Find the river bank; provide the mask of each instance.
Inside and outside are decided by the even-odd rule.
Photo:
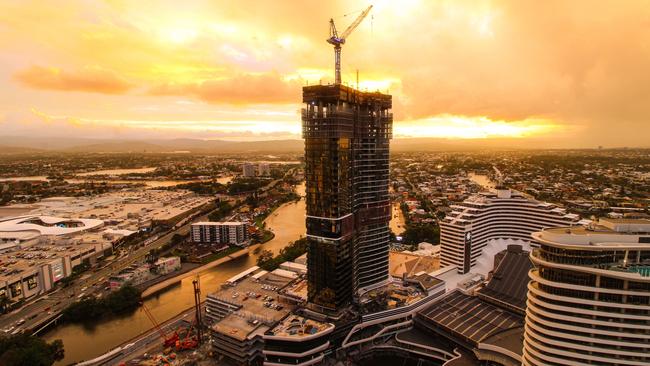
[[[192,269],[189,271],[167,279],[148,287],[144,289],[141,295],[142,299],[144,299],[180,282],[184,279],[215,267],[221,264],[240,257],[244,255],[248,255],[250,251],[250,247],[247,247],[221,258],[196,268]]]
[[[152,323],[141,310],[127,316],[99,323],[92,327],[75,324],[67,324],[56,327],[44,334],[43,338],[49,341],[56,339],[64,340],[65,358],[55,365],[66,365],[84,360],[92,359],[151,329]],[[262,248],[269,250],[275,254],[290,242],[305,236],[305,205],[304,198],[297,202],[287,203],[281,206],[265,220],[266,226],[275,233],[275,238],[262,245]],[[161,323],[175,316],[184,310],[193,306],[194,298],[192,282],[193,276],[181,278],[176,285],[148,296],[143,301],[156,320]],[[259,254],[254,252],[258,246],[249,246],[249,255],[243,255],[201,271],[200,278],[202,291],[201,296],[202,301],[208,294],[217,291],[227,279],[255,265]],[[303,183],[295,189],[300,196],[304,196],[305,187]]]

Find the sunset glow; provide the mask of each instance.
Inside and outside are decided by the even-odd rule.
[[[89,137],[137,137],[154,132],[159,137],[183,137],[246,139],[268,138],[268,134],[299,139],[300,94],[302,85],[333,82],[333,53],[326,41],[328,20],[331,16],[343,30],[367,2],[254,2],[190,1],[179,7],[177,1],[150,2],[106,1],[36,2],[10,0],[0,4],[0,49],[2,56],[0,99],[0,128],[12,134],[59,134]],[[343,82],[355,87],[359,69],[359,89],[393,94],[396,137],[490,138],[495,137],[542,137],[557,134],[572,138],[570,131],[589,131],[579,138],[584,143],[601,142],[611,136],[612,126],[638,127],[650,113],[642,97],[650,84],[645,67],[650,57],[647,45],[648,27],[630,20],[628,16],[649,10],[634,1],[614,9],[585,2],[553,2],[541,10],[513,1],[440,1],[375,1],[372,16],[351,35],[342,52]],[[613,28],[630,35],[625,41],[607,35]],[[620,144],[641,142],[638,134],[622,137]],[[571,37],[554,37],[566,29],[572,29]],[[586,46],[597,36],[598,49]],[[561,7],[564,17],[555,17]],[[61,128],[45,131],[55,125]]]

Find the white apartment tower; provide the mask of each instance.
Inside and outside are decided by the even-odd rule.
[[[450,265],[456,265],[459,273],[468,273],[475,264],[483,249],[491,239],[519,239],[531,242],[531,233],[550,227],[571,226],[577,224],[579,220],[578,215],[571,214],[553,204],[533,200],[516,191],[499,188],[489,192],[483,192],[469,198],[460,204],[451,206],[452,210],[440,223],[441,257],[441,264],[445,266]]]
[[[258,166],[258,175],[263,177],[267,177],[270,176],[270,165],[267,163],[260,163]]]
[[[246,243],[249,238],[247,227],[247,224],[243,222],[199,222],[191,225],[191,233],[192,241],[196,243],[215,243],[237,245],[242,245]]]
[[[250,163],[246,163],[242,165],[242,173],[243,177],[255,177],[256,175],[256,168],[254,164]]]

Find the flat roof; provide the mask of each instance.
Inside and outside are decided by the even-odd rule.
[[[419,344],[425,346],[444,350],[450,353],[453,353],[454,349],[447,344],[449,342],[443,342],[444,338],[439,337],[423,331],[418,328],[414,327],[407,331],[401,332],[396,334],[396,340],[411,343]]]
[[[224,222],[197,222],[192,224],[191,226],[217,226],[236,225],[240,225],[245,223],[243,222],[235,222],[228,221]]]
[[[254,266],[247,269],[232,277],[225,281],[227,283],[233,284],[249,275],[256,271],[260,269],[260,267],[256,266]]]
[[[360,301],[363,314],[369,314],[410,305],[428,296],[428,293],[417,285],[411,284],[404,284],[396,282],[392,282],[371,290],[361,295]]]
[[[483,343],[492,345],[506,349],[521,356],[523,353],[524,327],[516,327],[500,332],[494,334],[483,340],[482,344]]]
[[[288,337],[297,337],[297,338],[314,335],[330,329],[334,329],[334,324],[321,322],[303,317],[298,315],[290,314],[279,322],[265,334],[270,335]]]

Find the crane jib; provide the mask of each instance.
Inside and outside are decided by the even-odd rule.
[[[330,37],[326,41],[334,46],[335,52],[335,84],[341,84],[341,69],[340,65],[341,51],[341,45],[345,43],[346,39],[351,33],[361,22],[365,18],[372,8],[371,4],[367,9],[362,12],[348,27],[343,33],[339,36],[333,19],[330,19]]]

